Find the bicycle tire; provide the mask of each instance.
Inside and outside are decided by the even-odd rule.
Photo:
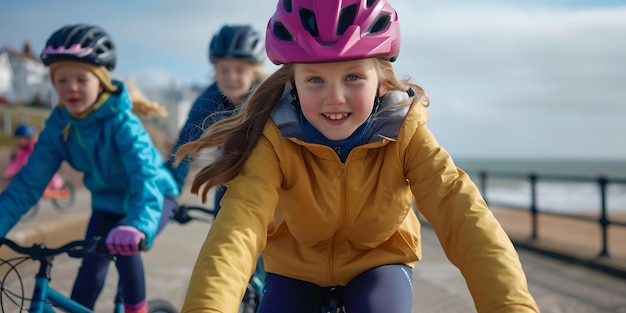
[[[75,202],[76,194],[75,190],[75,186],[71,182],[66,180],[63,185],[62,189],[66,189],[68,192],[68,197],[64,199],[51,199],[52,204],[57,211],[59,212],[63,212],[67,211],[70,207],[72,207]]]
[[[162,299],[153,299],[148,301],[148,313],[177,313],[179,312],[177,308],[167,301]]]
[[[253,286],[249,284],[247,289],[245,293],[239,309],[238,313],[256,313],[258,309],[259,303],[260,305],[261,295],[257,290],[255,290]]]
[[[28,221],[33,219],[36,215],[39,209],[39,203],[37,203],[31,207],[28,211],[21,216],[20,221]]]
[[[255,304],[247,303],[243,303],[243,301],[239,309],[238,313],[256,313],[257,309],[257,305]]]

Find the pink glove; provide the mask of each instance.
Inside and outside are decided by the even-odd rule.
[[[139,243],[144,240],[145,240],[146,236],[145,234],[134,227],[130,226],[117,226],[110,231],[108,235],[106,240],[106,244],[111,254],[117,254],[125,256],[131,255],[135,254],[139,252]]]

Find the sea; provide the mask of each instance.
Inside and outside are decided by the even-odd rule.
[[[599,178],[607,178],[609,182],[606,186],[606,210],[609,215],[619,215],[621,220],[626,218],[626,160],[581,160],[533,159],[455,159],[455,164],[469,174],[472,179],[481,189],[482,194],[490,204],[505,205],[527,208],[531,203],[531,186],[528,176],[532,174],[537,175],[536,194],[536,201],[538,209],[545,212],[599,216],[602,203]],[[486,186],[482,184],[479,172],[486,172],[488,177]]]

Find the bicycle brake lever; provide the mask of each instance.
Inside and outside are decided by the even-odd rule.
[[[81,249],[74,249],[67,252],[70,257],[79,258],[83,258],[86,256],[97,256],[107,258],[113,260],[115,257],[108,252],[108,248],[106,247],[104,239],[101,237],[95,237],[89,240],[89,244]]]

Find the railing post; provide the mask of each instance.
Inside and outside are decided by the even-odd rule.
[[[13,128],[11,124],[11,116],[12,110],[5,107],[2,111],[3,111],[3,130],[5,134],[11,134],[13,130]]]
[[[538,219],[537,198],[536,189],[537,175],[531,173],[529,176],[530,187],[531,197],[530,209],[531,215],[531,239],[536,240],[538,237]]]
[[[608,226],[610,225],[610,221],[607,216],[606,187],[608,183],[608,179],[604,177],[598,177],[598,184],[600,188],[599,193],[600,191],[600,199],[601,203],[600,204],[601,212],[599,220],[599,223],[601,227],[602,239],[602,249],[599,256],[605,257],[609,257],[608,246]]]

